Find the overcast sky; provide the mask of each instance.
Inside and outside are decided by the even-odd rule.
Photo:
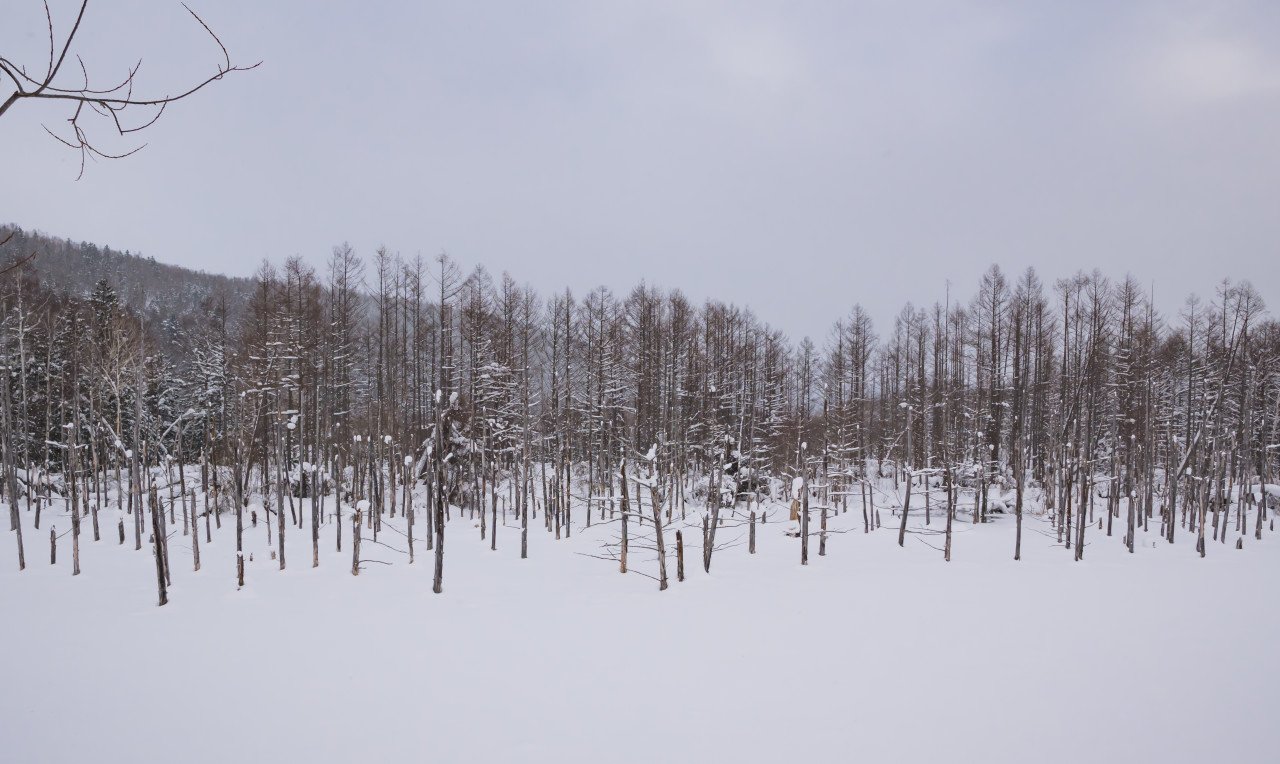
[[[830,323],[860,301],[883,328],[905,301],[929,305],[946,293],[967,297],[992,261],[1013,273],[1034,265],[1047,281],[1092,267],[1154,283],[1159,305],[1174,310],[1192,289],[1209,296],[1219,278],[1251,279],[1273,307],[1280,304],[1280,2],[1191,2],[692,2],[349,2],[193,0],[239,63],[265,62],[172,109],[144,135],[149,147],[127,160],[93,164],[77,183],[78,156],[44,134],[67,117],[57,106],[21,102],[0,120],[0,221],[152,255],[162,261],[245,276],[263,259],[299,254],[319,265],[345,239],[366,255],[380,244],[409,256],[447,251],[467,269],[479,263],[546,291],[606,284],[621,294],[640,281],[748,305],[793,336],[825,339]],[[144,55],[139,91],[171,91],[217,64],[218,51],[175,0],[98,0],[90,5],[79,48],[97,82],[118,78],[132,57]],[[46,56],[43,10],[38,0],[3,0],[0,52],[38,69]],[[55,21],[65,32],[75,4],[56,0]],[[98,122],[92,134],[108,139],[111,125]]]

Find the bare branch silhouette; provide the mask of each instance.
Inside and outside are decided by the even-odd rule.
[[[57,81],[81,26],[90,0],[82,1],[71,29],[60,46],[57,44],[52,15],[46,0],[44,4],[48,32],[49,54],[46,71],[42,77],[32,76],[26,68],[0,54],[0,81],[11,80],[14,90],[0,104],[0,117],[19,101],[29,99],[65,101],[75,106],[67,121],[69,133],[59,134],[45,125],[45,131],[64,145],[80,152],[80,169],[78,178],[83,176],[86,158],[118,159],[132,155],[144,147],[145,143],[122,152],[111,153],[99,148],[86,132],[82,124],[86,105],[95,114],[109,118],[119,138],[138,132],[155,124],[170,103],[189,97],[230,73],[252,70],[262,63],[243,66],[234,64],[224,43],[200,15],[184,3],[183,7],[217,45],[222,55],[222,60],[211,75],[176,94],[140,96],[134,94],[135,80],[142,64],[141,58],[129,70],[121,82],[109,87],[97,89],[91,85],[88,69],[80,56],[76,56],[81,74],[79,82],[69,85]],[[153,110],[132,126],[121,119],[121,115],[130,107]]]

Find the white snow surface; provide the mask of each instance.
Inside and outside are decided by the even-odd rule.
[[[203,569],[192,573],[190,541],[177,523],[170,545],[173,582],[167,607],[155,607],[155,565],[148,547],[118,546],[115,510],[102,512],[103,541],[94,543],[87,518],[82,529],[82,576],[71,577],[69,535],[60,539],[57,565],[48,564],[48,527],[70,528],[66,515],[50,509],[38,531],[24,512],[28,570],[18,573],[12,533],[0,549],[0,760],[7,762],[557,762],[1141,762],[1275,762],[1275,715],[1280,705],[1280,611],[1274,599],[1280,555],[1274,536],[1211,544],[1203,560],[1184,529],[1173,546],[1159,539],[1155,521],[1131,556],[1122,547],[1123,519],[1110,539],[1092,526],[1084,562],[1074,563],[1042,518],[1026,515],[1022,562],[1013,562],[1013,517],[976,526],[957,520],[953,562],[942,561],[939,512],[929,529],[896,546],[896,518],[882,508],[883,527],[866,535],[855,503],[832,520],[825,558],[814,535],[809,566],[799,565],[799,540],[785,537],[787,506],[765,505],[771,519],[758,527],[758,554],[748,555],[741,508],[719,532],[710,576],[700,565],[698,508],[689,506],[688,525],[668,528],[670,589],[658,592],[651,523],[632,523],[631,574],[622,576],[601,545],[617,539],[617,522],[584,527],[577,508],[573,538],[557,541],[531,517],[528,560],[521,560],[515,517],[499,528],[496,553],[463,512],[447,525],[444,594],[431,593],[431,561],[419,519],[416,563],[407,564],[402,518],[388,519],[376,545],[364,536],[366,562],[358,578],[351,575],[350,522],[343,527],[343,552],[334,552],[334,524],[321,527],[321,566],[311,568],[310,527],[287,529],[287,571],[271,558],[266,520],[246,529],[247,587],[236,589],[233,515],[201,550]],[[674,531],[684,528],[686,582],[675,581]]]

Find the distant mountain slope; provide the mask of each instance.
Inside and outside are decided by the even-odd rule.
[[[159,262],[153,257],[145,257],[86,242],[77,242],[10,225],[0,224],[0,241],[13,232],[14,236],[0,248],[0,267],[37,252],[31,263],[41,282],[49,288],[83,297],[89,295],[98,279],[107,278],[127,305],[147,315],[149,319],[182,323],[199,313],[208,301],[220,297],[226,300],[229,316],[240,316],[252,288],[252,280],[209,273]]]

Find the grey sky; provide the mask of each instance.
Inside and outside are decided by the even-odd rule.
[[[76,183],[77,157],[43,134],[66,115],[56,108],[19,103],[0,123],[0,220],[142,252],[170,262],[243,276],[263,258],[301,254],[320,266],[334,244],[348,239],[364,255],[380,244],[408,255],[449,251],[466,269],[478,263],[546,291],[568,285],[580,293],[601,282],[622,293],[639,280],[745,304],[792,335],[824,339],[830,323],[860,301],[883,327],[904,303],[941,300],[949,278],[956,294],[967,298],[991,261],[1013,273],[1034,265],[1047,281],[1085,267],[1154,281],[1160,306],[1173,310],[1191,289],[1209,295],[1220,277],[1251,278],[1271,305],[1280,309],[1280,2],[580,2],[528,3],[195,1],[240,63],[265,62],[174,108],[144,136],[151,145],[127,161],[97,163]],[[211,68],[218,53],[176,2],[96,0],[82,30],[85,59],[102,81],[121,75],[133,50],[146,56],[139,85],[163,92]],[[45,33],[39,0],[2,0],[0,50],[39,68]],[[72,4],[52,3],[64,30]]]

